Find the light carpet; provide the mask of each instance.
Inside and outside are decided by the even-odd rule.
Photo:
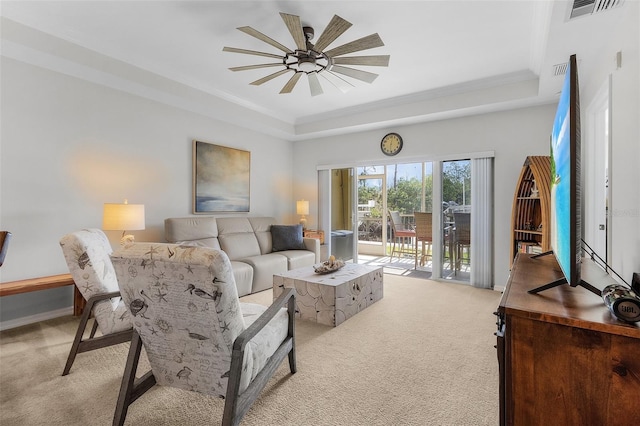
[[[494,344],[495,318],[492,314],[499,302],[501,293],[462,285],[385,274],[384,298],[335,328],[304,321],[296,320],[297,358],[298,372],[292,376],[285,361],[242,421],[243,425],[496,425],[498,421],[498,367]],[[78,322],[76,317],[65,317],[0,332],[0,425],[17,425],[111,425],[129,343],[78,355],[69,376],[60,377]],[[220,424],[224,400],[177,389],[156,386],[131,405],[126,421],[128,425],[201,425]],[[242,299],[251,302],[269,304],[272,296],[271,289]],[[141,365],[148,367],[144,356]]]

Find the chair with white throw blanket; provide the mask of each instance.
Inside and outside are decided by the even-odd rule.
[[[294,333],[294,317],[295,295],[293,291],[286,292],[269,307],[246,303],[240,303],[229,258],[222,250],[209,248],[158,243],[138,243],[121,248],[111,256],[124,301],[132,316],[134,332],[114,417],[114,425],[123,425],[130,404],[156,384],[176,387],[225,399],[222,425],[237,425],[282,361],[287,355],[291,373],[296,373]],[[142,346],[144,347],[152,369],[137,380],[135,375]]]

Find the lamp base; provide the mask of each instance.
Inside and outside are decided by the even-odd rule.
[[[305,217],[302,217],[299,222],[302,226],[303,230],[306,230],[307,228],[307,221]]]
[[[129,234],[127,234],[122,237],[120,241],[121,246],[126,247],[131,245],[135,243],[135,239],[133,235]]]

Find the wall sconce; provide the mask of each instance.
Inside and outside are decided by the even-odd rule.
[[[300,224],[302,225],[303,229],[306,229],[306,225],[307,221],[305,216],[309,214],[309,201],[305,200],[299,200],[296,204],[296,208],[297,214],[301,215]]]
[[[141,230],[145,229],[145,213],[143,204],[128,204],[128,201],[125,199],[123,204],[111,203],[105,203],[104,205],[102,230],[122,230],[123,232],[120,245],[130,244],[134,242],[134,235],[125,235],[127,230],[131,231],[136,230]]]

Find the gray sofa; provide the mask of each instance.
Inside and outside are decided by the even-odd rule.
[[[295,269],[320,263],[320,248],[319,239],[303,238],[301,247],[294,249],[285,249],[277,233],[276,237],[279,251],[274,251],[271,228],[275,224],[274,233],[279,227],[273,217],[227,217],[197,216],[199,217],[165,218],[165,238],[168,242],[216,248],[224,251],[230,259],[239,296],[242,296],[264,290],[272,287],[273,275]]]

